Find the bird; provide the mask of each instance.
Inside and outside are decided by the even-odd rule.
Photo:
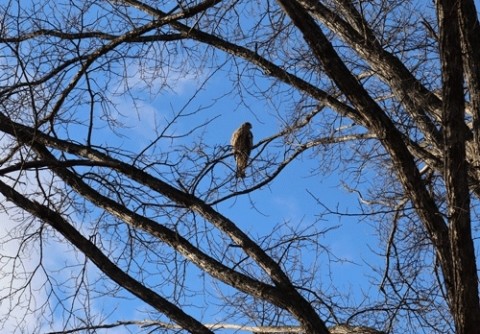
[[[246,177],[245,170],[248,164],[248,160],[253,146],[253,135],[251,131],[252,125],[248,122],[244,122],[238,129],[234,131],[231,138],[231,142],[233,154],[235,159],[237,168],[236,173],[236,178],[242,178]]]

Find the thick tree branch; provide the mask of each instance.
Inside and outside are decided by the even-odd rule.
[[[37,217],[48,224],[57,231],[67,240],[76,247],[83,253],[104,273],[115,282],[171,319],[177,323],[183,328],[193,333],[199,333],[212,334],[213,332],[195,319],[188,315],[180,308],[146,287],[119,268],[89,240],[83,236],[67,221],[58,213],[47,207],[29,199],[19,193],[11,187],[0,181],[0,192],[9,200],[13,202],[19,207]]]

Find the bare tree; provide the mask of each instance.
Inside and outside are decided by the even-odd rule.
[[[474,1],[438,0],[434,3],[402,0],[151,1],[53,1],[23,2],[11,0],[1,4],[0,39],[0,126],[2,151],[0,173],[1,209],[11,223],[5,227],[0,258],[2,287],[0,297],[3,324],[15,321],[18,331],[94,332],[109,328],[138,326],[147,331],[206,333],[229,329],[263,333],[403,333],[407,331],[474,333],[480,326],[477,257],[479,227],[477,213],[480,190],[480,25]],[[347,300],[348,291],[322,289],[320,265],[311,259],[324,254],[336,260],[321,238],[329,231],[316,222],[305,228],[294,222],[277,223],[267,236],[254,236],[228,216],[226,206],[275,184],[285,168],[300,158],[314,162],[315,176],[335,172],[348,190],[358,195],[361,210],[357,218],[377,222],[385,266],[371,268],[378,297],[367,295],[360,305]],[[227,98],[233,110],[248,110],[250,117],[269,120],[270,135],[256,136],[246,179],[237,179],[228,136],[220,140],[217,114],[210,114]],[[123,310],[132,298],[146,307],[142,318],[110,323],[107,318],[117,311],[96,312],[96,300],[115,300]],[[323,203],[321,189],[311,188],[308,194],[317,201],[319,218],[346,214]],[[200,298],[208,305],[214,299],[226,320],[215,323],[200,311]],[[187,78],[196,83],[193,94],[181,103],[173,94]],[[59,265],[52,250],[70,254]],[[170,113],[149,110],[153,103],[161,103]],[[36,329],[31,326],[31,316],[38,320]],[[269,118],[261,114],[272,109]]]

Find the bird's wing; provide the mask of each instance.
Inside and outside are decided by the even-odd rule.
[[[234,149],[236,149],[238,145],[240,136],[241,136],[241,128],[239,128],[233,132],[231,139],[231,145],[232,145]]]
[[[248,137],[249,147],[252,148],[253,146],[253,135],[251,131],[248,131]]]

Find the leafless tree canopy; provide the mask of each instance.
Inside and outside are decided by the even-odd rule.
[[[480,327],[477,257],[479,244],[478,201],[480,194],[480,26],[474,0],[415,1],[411,0],[193,0],[189,1],[87,0],[1,1],[0,6],[0,199],[2,219],[0,257],[0,325],[18,332],[97,332],[113,328],[133,331],[211,333],[226,329],[259,333],[476,333]],[[382,266],[371,266],[371,288],[360,302],[349,299],[349,292],[333,281],[325,285],[329,265],[334,268],[340,260],[323,239],[329,232],[321,222],[351,214],[324,203],[326,189],[313,185],[305,192],[318,208],[308,225],[293,221],[270,221],[267,214],[257,224],[269,230],[263,234],[242,227],[244,220],[231,213],[240,202],[261,213],[263,209],[255,195],[269,194],[289,167],[314,179],[334,174],[347,191],[357,196],[359,205],[352,209],[359,224],[376,225],[379,248],[373,245],[371,251],[384,258]],[[245,179],[237,179],[228,133],[246,120],[263,125],[253,127],[255,141]]]

